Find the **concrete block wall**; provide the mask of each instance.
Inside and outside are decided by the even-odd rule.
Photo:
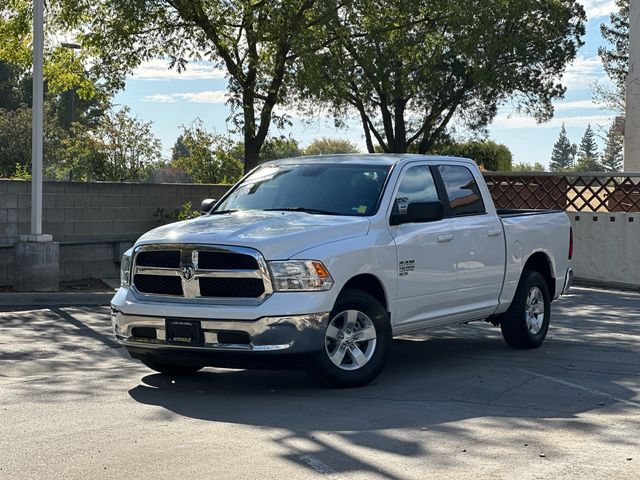
[[[572,264],[577,278],[599,283],[635,287],[640,287],[640,213],[569,212],[568,213],[574,232],[574,254]]]
[[[53,234],[54,242],[60,242],[61,279],[66,280],[93,277],[112,278],[117,276],[117,265],[114,261],[114,247],[121,242],[131,242],[145,232],[160,225],[159,219],[153,216],[159,207],[168,212],[179,208],[190,200],[193,209],[198,209],[201,201],[206,198],[219,198],[229,189],[227,185],[178,184],[163,184],[59,182],[46,181],[43,187],[43,232]],[[30,222],[31,182],[25,181],[0,179],[0,285],[10,285],[12,277],[13,245],[20,235],[30,233]]]

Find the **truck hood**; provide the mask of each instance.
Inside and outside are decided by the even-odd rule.
[[[366,235],[370,226],[370,221],[366,218],[346,216],[336,216],[309,214],[301,212],[262,211],[242,211],[221,215],[209,215],[190,220],[165,225],[150,231],[139,238],[135,245],[156,244],[172,244],[177,243],[215,245],[228,245],[250,247],[259,250],[268,260],[287,259],[304,250],[335,241]]]

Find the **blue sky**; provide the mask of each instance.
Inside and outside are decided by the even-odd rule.
[[[580,50],[577,58],[567,69],[563,82],[567,89],[564,99],[557,103],[554,118],[549,122],[539,125],[532,118],[521,115],[506,106],[501,109],[489,129],[489,137],[508,146],[512,151],[515,162],[540,163],[548,165],[553,144],[557,138],[561,125],[565,122],[570,140],[577,144],[589,122],[600,136],[604,136],[604,130],[612,120],[614,113],[600,108],[592,102],[591,86],[596,82],[607,84],[608,80],[597,55],[597,48],[605,43],[600,34],[599,27],[602,22],[607,22],[609,13],[615,9],[614,0],[583,0],[588,15],[587,32],[584,38],[585,44]],[[207,128],[223,134],[227,129],[226,121],[229,112],[225,104],[226,81],[223,74],[204,64],[189,65],[187,71],[180,74],[167,68],[167,63],[159,59],[144,64],[128,79],[125,89],[116,96],[115,104],[127,105],[138,118],[152,122],[154,132],[162,142],[164,153],[168,156],[172,146],[180,131],[180,126],[189,124],[197,118],[201,119]],[[291,134],[303,147],[315,138],[322,137],[346,138],[352,141],[365,151],[361,128],[358,122],[350,122],[348,129],[335,129],[330,119],[316,121],[309,126],[294,114],[292,118],[293,126],[281,132],[272,127],[271,134]],[[604,140],[598,139],[601,146]]]

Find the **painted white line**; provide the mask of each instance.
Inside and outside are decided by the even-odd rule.
[[[291,451],[302,461],[314,470],[319,473],[326,476],[331,479],[338,480],[344,480],[344,477],[340,476],[338,473],[323,462],[316,458],[308,454],[303,453],[294,450],[290,448]]]
[[[608,398],[617,402],[636,407],[640,407],[640,403],[628,400],[603,392],[587,387],[553,377],[537,373],[526,369],[518,368],[521,371],[533,376],[541,378],[572,388],[593,394],[594,395]]]
[[[317,458],[307,453],[294,446],[290,442],[285,439],[274,439],[273,440],[292,453],[292,454],[319,474],[323,475],[332,480],[346,480],[346,478]]]

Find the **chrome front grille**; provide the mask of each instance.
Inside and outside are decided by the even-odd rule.
[[[221,301],[261,301],[272,293],[272,286],[266,263],[259,252],[249,248],[225,246],[211,246],[183,244],[179,245],[142,245],[135,251],[132,273],[132,283],[137,293],[143,296],[192,299],[201,299]]]

